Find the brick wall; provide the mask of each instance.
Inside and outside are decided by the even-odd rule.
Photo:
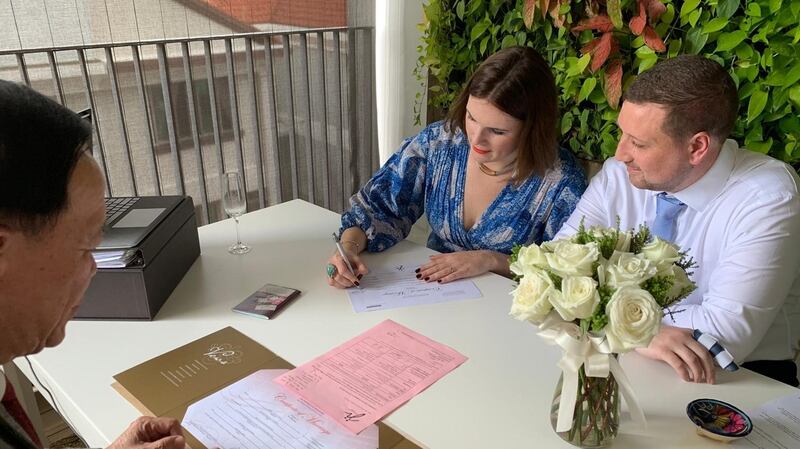
[[[246,24],[255,24],[272,23],[313,28],[320,27],[326,27],[345,26],[347,21],[347,0],[207,0],[208,4],[222,13],[230,16],[236,20]]]

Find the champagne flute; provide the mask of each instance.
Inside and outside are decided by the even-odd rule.
[[[228,252],[232,254],[244,254],[250,251],[250,247],[242,243],[239,234],[239,217],[246,212],[246,194],[244,190],[241,176],[236,170],[224,173],[222,185],[222,200],[224,209],[227,214],[235,220],[236,227],[237,243],[228,248]]]

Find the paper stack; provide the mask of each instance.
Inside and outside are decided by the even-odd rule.
[[[134,249],[129,249],[127,250],[95,251],[92,254],[98,268],[124,268],[132,264],[137,259],[138,251]]]

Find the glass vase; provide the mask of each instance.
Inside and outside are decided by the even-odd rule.
[[[585,375],[583,366],[580,367],[577,394],[571,428],[564,432],[556,432],[562,439],[575,446],[583,448],[601,448],[610,446],[616,437],[619,425],[619,387],[612,373],[606,378],[589,377]],[[562,391],[563,379],[563,373],[556,386],[551,409],[551,424],[555,430],[557,421]]]

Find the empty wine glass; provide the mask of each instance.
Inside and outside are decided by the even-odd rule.
[[[244,254],[250,251],[250,247],[242,243],[239,234],[239,217],[246,212],[246,194],[244,190],[241,175],[236,171],[233,171],[224,173],[222,185],[222,200],[224,209],[227,214],[235,220],[236,225],[237,243],[228,248],[228,252],[232,254]]]

